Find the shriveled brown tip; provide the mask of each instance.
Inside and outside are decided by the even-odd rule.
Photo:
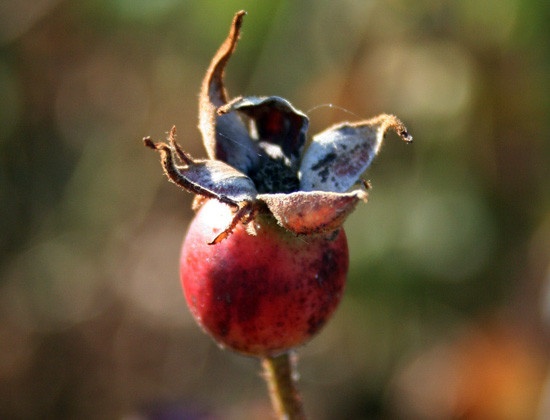
[[[246,203],[242,203],[235,213],[231,222],[227,227],[227,228],[217,235],[212,241],[208,242],[208,245],[214,245],[219,243],[229,237],[239,222],[246,224],[250,222],[253,218],[255,213],[255,209],[253,204],[249,202],[244,202]]]
[[[408,133],[409,132],[405,130],[397,133],[403,140],[409,143],[413,142],[413,137]]]
[[[150,138],[152,137],[144,137],[143,140],[144,145],[149,148],[156,151],[169,153],[170,152],[170,148],[169,147],[166,143],[162,142],[155,142]]]
[[[228,113],[232,111],[235,104],[236,103],[243,100],[243,96],[239,96],[235,97],[229,102],[219,107],[218,107],[216,111],[217,115],[223,115]]]
[[[362,178],[361,177],[361,182],[365,190],[370,190],[372,189],[372,185],[370,181],[371,180],[369,180]]]
[[[236,32],[238,36],[238,32],[241,26],[243,19],[243,17],[248,13],[244,10],[239,10],[234,16],[232,24],[232,28],[231,33]]]
[[[158,151],[162,153],[170,153],[170,148],[166,143],[162,142],[155,142],[149,137],[147,137],[143,139],[144,145],[150,149]]]
[[[227,37],[218,50],[211,62],[203,82],[201,96],[201,100],[206,100],[219,105],[227,102],[226,94],[223,81],[223,74],[227,63],[237,45],[244,16],[246,12],[242,10],[235,14]]]
[[[389,128],[393,129],[400,138],[405,141],[409,143],[413,141],[413,137],[409,133],[407,129],[401,121],[394,115],[390,115],[384,114],[380,116],[384,120],[382,124]]]
[[[176,140],[176,126],[174,125],[171,129],[168,135],[168,140],[171,150],[174,151],[181,161],[188,165],[192,164],[194,161],[190,154],[184,151],[181,146]]]
[[[147,147],[155,150],[156,148],[154,141],[148,136],[149,137],[144,137],[143,140],[144,145]]]
[[[175,139],[176,135],[176,127],[177,126],[173,125],[168,135],[168,139],[170,140]]]
[[[219,234],[211,241],[206,244],[211,245],[215,245],[221,242],[227,238],[232,232],[232,230],[224,230]]]
[[[171,148],[169,145],[163,142],[154,142],[150,136],[148,136],[143,138],[143,142],[145,146],[151,149],[156,150],[162,152],[170,152]],[[168,139],[172,144],[175,134],[175,125],[171,130],[169,136],[168,135]]]

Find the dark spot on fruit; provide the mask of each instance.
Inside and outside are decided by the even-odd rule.
[[[338,286],[333,281],[329,281],[334,278],[338,268],[334,250],[330,248],[326,248],[321,257],[321,260],[313,263],[310,271],[316,273],[313,278],[313,282],[310,282],[310,286],[314,288],[324,288],[327,292]]]
[[[332,232],[327,236],[327,240],[330,242],[332,242],[337,238],[340,233],[340,229],[338,229]]]
[[[217,334],[221,337],[226,337],[229,332],[230,319],[223,319],[223,320],[219,320],[216,326],[216,330]]]

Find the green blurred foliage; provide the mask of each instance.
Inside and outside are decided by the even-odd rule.
[[[281,95],[310,115],[312,134],[337,121],[362,119],[384,112],[395,113],[406,123],[416,142],[408,147],[389,134],[382,152],[367,174],[373,185],[368,204],[359,207],[346,223],[351,253],[350,282],[341,309],[319,337],[301,351],[302,383],[307,409],[316,419],[435,418],[544,418],[550,411],[545,369],[547,363],[550,266],[550,7],[544,2],[525,0],[460,1],[416,0],[273,1],[95,0],[84,2],[53,0],[6,0],[0,7],[0,225],[0,418],[159,418],[226,419],[265,418],[270,409],[255,361],[220,351],[194,324],[181,297],[177,269],[179,246],[191,216],[191,197],[164,181],[157,156],[144,148],[139,140],[147,134],[160,139],[176,123],[180,140],[193,156],[204,156],[196,125],[197,95],[203,73],[237,9],[247,9],[242,38],[227,75],[230,94]]]

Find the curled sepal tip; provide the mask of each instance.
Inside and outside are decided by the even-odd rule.
[[[231,113],[224,115],[218,115],[217,109],[228,102],[224,79],[225,68],[237,45],[244,16],[246,12],[240,10],[234,17],[227,37],[212,59],[202,83],[202,87],[199,97],[199,128],[202,134],[203,142],[209,158],[223,161],[237,169],[244,172],[257,165],[258,158],[257,145],[252,141],[244,124],[236,113]]]
[[[229,205],[234,208],[241,208],[244,202],[250,202],[254,200],[257,193],[253,181],[247,176],[224,162],[215,160],[196,160],[183,150],[175,139],[175,127],[173,127],[168,137],[168,144],[161,142],[155,142],[147,136],[143,141],[146,146],[157,151],[161,154],[161,163],[167,177],[175,184],[188,191],[207,198],[214,198]]]
[[[219,106],[227,102],[227,95],[224,84],[224,76],[225,68],[237,45],[244,16],[247,14],[242,10],[235,14],[227,37],[218,50],[212,59],[203,82],[201,93],[201,100],[206,100]]]

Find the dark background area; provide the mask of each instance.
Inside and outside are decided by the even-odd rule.
[[[148,134],[159,140],[176,123],[180,142],[196,157],[204,156],[197,127],[197,95],[204,70],[226,34],[234,12],[247,9],[242,38],[226,74],[230,95],[282,95],[310,116],[311,135],[341,120],[359,120],[385,112],[400,116],[416,140],[407,146],[392,134],[366,176],[374,184],[368,204],[360,206],[346,223],[351,253],[348,289],[337,314],[319,336],[299,351],[301,380],[307,410],[314,419],[450,418],[539,419],[550,417],[550,383],[548,377],[550,294],[550,5],[535,0],[391,1],[276,1],[92,0],[84,2],[53,0],[6,0],[0,8],[0,419],[269,419],[269,403],[257,361],[220,350],[197,328],[186,308],[178,280],[178,250],[191,216],[191,197],[165,181],[156,154],[144,148],[140,139]]]

